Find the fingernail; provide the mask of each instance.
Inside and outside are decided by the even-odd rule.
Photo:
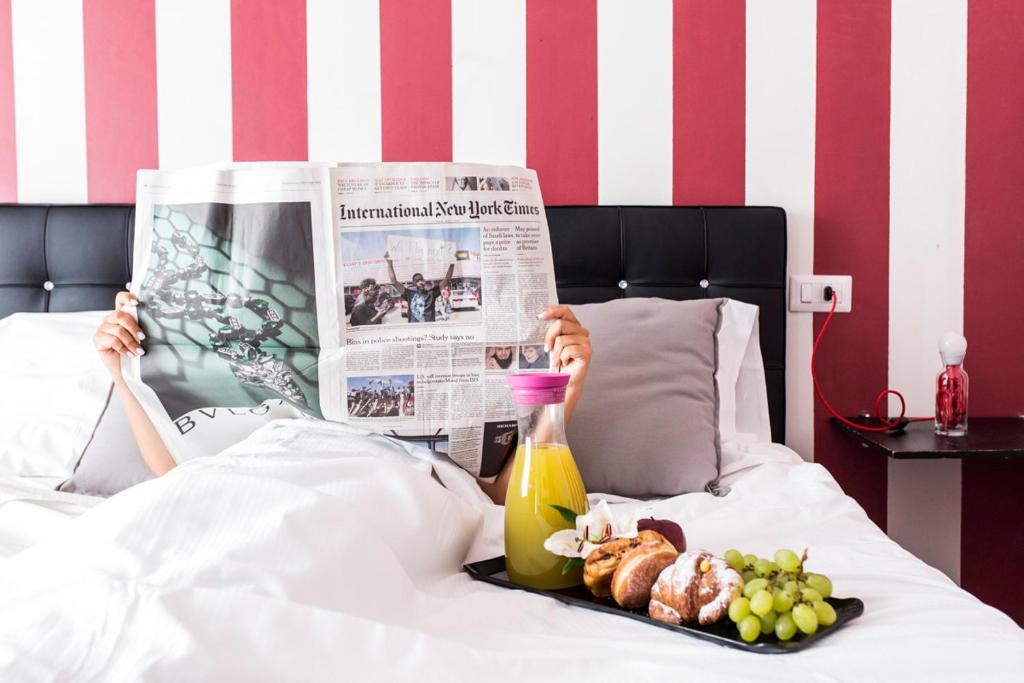
[[[131,306],[135,306],[139,303],[137,299],[130,299],[123,305],[126,307]]]
[[[544,319],[545,313],[546,312],[542,312],[537,315],[538,320],[539,319]]]
[[[550,346],[546,343],[545,342],[544,349],[545,353],[549,353],[550,351]]]
[[[141,348],[140,348],[136,350],[136,356],[140,357],[144,355],[145,355],[145,350]]]
[[[136,338],[140,341],[144,340],[147,336],[142,332],[140,331],[136,333]]]

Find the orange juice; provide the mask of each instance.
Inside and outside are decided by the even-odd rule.
[[[505,502],[505,541],[506,565],[509,578],[514,582],[536,588],[549,589],[563,588],[579,585],[582,580],[582,569],[578,567],[564,574],[562,570],[568,558],[553,554],[544,548],[544,541],[552,534],[560,529],[575,528],[551,504],[567,508],[583,515],[588,509],[586,494],[579,472],[568,446],[564,443],[535,443],[528,438],[525,444],[518,445]]]

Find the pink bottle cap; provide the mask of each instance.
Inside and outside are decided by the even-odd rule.
[[[506,379],[510,387],[514,401],[521,405],[541,405],[563,403],[565,399],[566,387],[570,378],[568,374],[552,373],[532,373],[528,374],[509,374]]]

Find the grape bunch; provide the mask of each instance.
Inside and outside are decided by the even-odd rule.
[[[825,575],[804,572],[807,550],[800,556],[788,549],[776,550],[773,561],[731,549],[725,553],[725,561],[743,576],[745,582],[742,594],[734,598],[728,609],[728,615],[737,626],[741,639],[746,642],[753,642],[762,634],[774,634],[781,641],[789,641],[799,632],[808,635],[815,633],[819,627],[830,627],[836,620],[835,610],[826,600],[832,593],[832,582]]]

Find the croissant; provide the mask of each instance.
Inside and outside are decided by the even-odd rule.
[[[731,602],[741,591],[744,583],[741,575],[720,558],[716,558],[706,551],[683,553],[660,573],[652,589],[648,612],[651,618],[671,624],[692,623],[696,622],[702,625],[714,624],[725,615]]]
[[[585,560],[583,578],[586,586],[595,596],[604,597],[611,595],[611,583],[614,574],[625,554],[634,549],[643,545],[671,545],[660,533],[650,530],[642,530],[633,538],[617,538],[607,542],[592,551]]]
[[[628,609],[638,609],[648,604],[653,584],[664,568],[672,564],[680,553],[669,543],[647,543],[631,550],[624,555],[613,575],[610,588],[612,596],[619,605]]]

